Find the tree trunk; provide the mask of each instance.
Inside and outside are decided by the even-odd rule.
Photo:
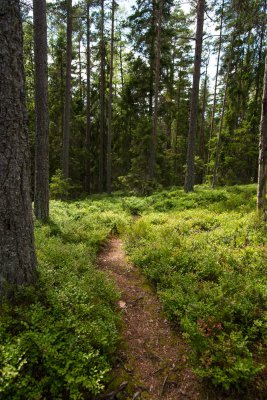
[[[158,0],[157,20],[157,24],[156,57],[155,73],[154,94],[154,106],[152,126],[151,143],[150,147],[149,168],[149,177],[151,180],[154,179],[155,174],[156,162],[156,153],[157,139],[158,117],[158,105],[159,95],[160,73],[160,68],[161,46],[161,28],[162,20],[163,4],[163,0]]]
[[[82,76],[82,60],[81,56],[82,46],[82,33],[80,33],[78,39],[78,62],[79,68],[78,72],[79,82],[79,95],[82,102],[83,100],[83,93]]]
[[[258,101],[260,97],[260,81],[261,71],[261,67],[263,52],[264,39],[266,30],[266,17],[264,21],[262,24],[260,35],[260,43],[258,53],[258,66],[256,78],[256,82],[255,87],[256,85],[255,96],[255,112],[254,116],[255,115],[257,111],[257,107]],[[264,15],[266,15],[267,1],[265,0],[263,6],[263,11]]]
[[[90,0],[87,0],[87,46],[86,50],[87,62],[87,96],[86,113],[86,152],[85,173],[85,189],[88,194],[92,193],[91,192],[91,31],[90,8]]]
[[[46,0],[33,0],[34,32],[34,46],[35,68],[35,99],[36,121],[35,156],[35,181],[34,204],[35,215],[37,219],[45,221],[49,218],[49,122],[48,99],[48,76],[47,53],[47,31],[46,8]]]
[[[201,63],[202,52],[203,34],[204,18],[205,4],[205,0],[198,0],[197,13],[197,23],[196,38],[195,57],[194,64],[193,83],[191,103],[190,117],[189,136],[188,140],[187,161],[187,165],[185,181],[185,187],[184,185],[185,192],[189,192],[194,190],[194,169],[195,147],[196,136],[197,126],[198,104],[199,88],[200,77]]]
[[[264,81],[264,85],[262,103],[262,107],[260,127],[259,153],[259,158],[258,179],[257,203],[257,207],[260,215],[260,218],[266,221],[266,193],[267,171],[267,50],[266,52],[265,66]]]
[[[119,51],[120,67],[121,83],[121,90],[123,93],[124,85],[124,77],[123,66],[122,49],[121,36],[120,38],[120,46]]]
[[[175,156],[174,165],[174,174],[176,179],[178,172],[178,165],[177,167],[178,162],[177,158],[178,154],[177,147],[179,132],[180,124],[179,117],[180,113],[181,93],[182,76],[182,72],[183,71],[179,70],[178,75],[178,83],[177,100],[176,119],[175,129],[174,144],[174,152]],[[174,183],[175,185],[176,180],[175,178]]]
[[[64,120],[63,143],[63,175],[65,179],[69,178],[69,150],[70,144],[69,146],[70,140],[70,118],[71,96],[71,74],[72,52],[72,0],[68,0],[67,7],[67,43],[66,66],[66,84],[65,93],[64,116]]]
[[[204,164],[206,160],[205,149],[205,135],[206,121],[205,117],[207,104],[207,98],[208,92],[207,94],[208,80],[208,66],[209,60],[206,65],[206,70],[205,75],[204,86],[203,91],[204,89],[202,107],[201,119],[201,123],[199,135],[199,156],[201,160],[202,160]],[[203,183],[204,177],[204,169],[202,170],[200,179],[201,183]]]
[[[114,61],[114,29],[115,7],[115,0],[112,0],[112,13],[111,20],[112,18],[111,25],[111,39],[110,62],[110,69],[109,90],[109,94],[108,117],[108,129],[107,152],[107,190],[108,194],[111,194],[112,189],[111,184],[112,164],[111,157],[112,135],[112,121],[113,93],[113,73],[114,65],[113,67]]]
[[[32,210],[30,190],[29,155],[27,132],[27,120],[26,116],[23,59],[22,28],[19,5],[19,0],[0,0],[0,57],[1,61],[0,68],[0,187],[0,294],[7,294],[9,285],[22,286],[35,283],[37,276],[33,233]]]
[[[219,159],[221,143],[221,137],[223,125],[225,111],[226,107],[227,95],[229,81],[230,67],[230,60],[229,62],[226,80],[226,85],[224,90],[224,94],[222,108],[220,119],[220,123],[219,128],[217,142],[216,146],[215,157],[213,173],[212,188],[215,188],[217,184],[217,174],[219,163]]]
[[[152,30],[151,35],[152,35],[150,48],[149,61],[150,66],[149,83],[149,116],[152,122],[153,116],[153,102],[154,86],[154,82],[155,54],[155,43],[156,15],[156,1],[158,0],[152,0],[152,19],[151,26]]]
[[[104,186],[104,139],[105,117],[105,54],[104,31],[104,0],[101,0],[101,12],[100,33],[101,37],[100,48],[101,65],[100,70],[101,68],[100,75],[100,124],[99,153],[99,176],[98,189],[100,193],[103,192]]]
[[[211,120],[210,128],[209,143],[208,153],[207,168],[207,173],[209,173],[210,152],[210,142],[213,136],[214,128],[214,123],[216,110],[217,96],[218,83],[219,71],[221,55],[222,39],[223,18],[224,16],[224,8],[225,0],[223,0],[222,3],[222,9],[220,21],[219,45],[218,50],[216,70],[214,89],[213,102]]]

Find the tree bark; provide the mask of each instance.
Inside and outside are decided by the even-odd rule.
[[[78,62],[79,68],[78,72],[79,82],[79,95],[82,102],[83,100],[83,92],[82,75],[82,55],[81,57],[82,49],[82,38],[83,34],[81,33],[80,32],[78,39]]]
[[[34,204],[35,215],[38,220],[46,221],[49,217],[49,122],[48,99],[48,76],[47,53],[47,30],[46,7],[46,0],[33,0],[34,32],[34,47],[35,69],[35,98],[36,120],[35,155],[35,181]]]
[[[100,34],[101,38],[100,47],[100,58],[101,56],[100,64],[101,62],[100,71],[100,130],[99,135],[100,133],[99,144],[99,177],[98,188],[100,193],[103,192],[104,186],[104,140],[105,118],[105,54],[104,31],[104,0],[101,0],[101,11]]]
[[[68,0],[67,7],[67,43],[66,66],[66,84],[65,93],[64,116],[63,142],[63,175],[65,179],[69,178],[69,158],[70,136],[70,119],[71,97],[71,74],[72,52],[72,0]]]
[[[35,250],[34,245],[32,215],[32,208],[30,194],[29,151],[28,146],[27,127],[23,62],[22,28],[19,5],[19,0],[1,0],[0,5],[0,88],[0,293],[6,295],[10,285],[21,286],[35,283],[37,279]]]
[[[254,116],[253,123],[253,129],[256,133],[258,126],[258,119],[257,117],[258,111],[260,107],[260,100],[259,102],[260,94],[261,69],[261,66],[264,52],[263,51],[264,41],[266,30],[266,21],[267,1],[265,0],[263,2],[263,13],[264,17],[262,22],[260,34],[260,43],[258,51],[258,65],[256,77],[255,90],[254,106],[253,115]],[[255,160],[251,165],[251,176],[253,177],[253,181],[255,182],[257,178],[258,172],[258,159],[255,163]]]
[[[124,85],[124,78],[123,65],[122,50],[121,35],[120,37],[120,46],[119,51],[120,67],[121,83],[121,90],[123,93]]]
[[[258,179],[257,202],[257,206],[260,217],[262,219],[266,222],[266,193],[267,171],[267,52],[266,50],[265,66],[264,81],[264,85],[262,101],[262,107],[260,127],[259,153],[258,172]]]
[[[108,127],[107,150],[107,194],[111,194],[112,189],[111,185],[112,163],[111,157],[112,135],[112,120],[113,94],[113,90],[114,56],[114,34],[115,4],[115,0],[112,0],[112,5],[111,28],[111,39],[110,62],[110,70],[109,89],[109,93],[108,116]]]
[[[257,107],[258,101],[260,97],[260,79],[261,73],[260,73],[263,54],[263,50],[264,40],[266,29],[266,17],[262,24],[260,35],[260,43],[258,53],[258,67],[257,71],[256,80],[255,101],[255,114],[257,111]],[[263,14],[266,16],[267,1],[265,0],[263,6]]]
[[[206,160],[205,149],[205,138],[206,118],[205,119],[207,103],[208,92],[207,87],[208,89],[208,69],[209,61],[207,61],[206,68],[203,91],[204,89],[202,105],[201,122],[200,130],[199,135],[199,156],[201,160],[202,160],[204,164]],[[203,183],[204,177],[204,168],[200,178],[201,183]]]
[[[151,180],[154,179],[156,166],[156,152],[157,140],[158,118],[158,109],[159,95],[160,73],[160,69],[161,63],[160,65],[161,49],[161,30],[163,7],[163,0],[158,0],[157,20],[157,24],[156,57],[155,73],[154,94],[154,105],[152,125],[151,141],[149,163],[149,177]]]
[[[152,0],[152,14],[151,29],[152,27],[151,33],[152,37],[151,38],[151,42],[149,54],[149,65],[150,69],[149,80],[149,115],[151,119],[152,122],[153,120],[153,104],[154,86],[155,64],[155,43],[156,37],[155,39],[156,33],[155,34],[156,26],[156,4],[157,0]]]
[[[194,170],[195,146],[197,126],[198,102],[200,77],[201,63],[202,52],[203,36],[204,16],[205,8],[205,0],[198,0],[197,11],[197,24],[196,37],[195,58],[194,62],[193,83],[191,103],[190,117],[189,136],[188,140],[187,161],[187,167],[186,171],[185,184],[184,188],[185,192],[189,192],[194,190]]]
[[[215,188],[217,184],[217,173],[219,164],[219,160],[221,144],[221,137],[223,125],[225,111],[226,107],[227,95],[229,79],[230,68],[229,64],[226,80],[226,85],[224,91],[223,101],[221,114],[220,118],[220,122],[218,134],[216,147],[215,154],[214,168],[213,171],[212,188]]]
[[[177,164],[178,164],[177,160],[178,152],[177,146],[180,127],[180,123],[179,118],[180,114],[181,94],[182,77],[182,73],[181,69],[179,69],[178,76],[178,83],[177,100],[176,119],[175,127],[174,146],[174,155],[175,153],[174,170],[175,176],[177,179],[178,169]],[[176,180],[175,178],[174,185]]]
[[[91,31],[90,8],[90,0],[87,0],[87,17],[86,21],[87,25],[87,46],[86,50],[87,62],[87,90],[86,119],[86,151],[85,174],[85,189],[88,194],[92,193],[91,192]]]
[[[219,42],[218,53],[217,58],[216,71],[214,89],[213,102],[211,120],[210,128],[209,141],[208,155],[207,166],[207,173],[209,173],[210,152],[210,142],[213,136],[214,128],[214,123],[216,110],[217,96],[218,83],[219,71],[221,55],[222,39],[223,18],[224,16],[224,8],[225,0],[222,0],[222,10],[220,20],[220,25]]]

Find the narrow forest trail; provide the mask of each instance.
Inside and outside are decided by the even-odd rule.
[[[173,332],[162,312],[161,306],[157,297],[137,267],[128,261],[123,249],[123,243],[119,238],[115,237],[110,239],[106,246],[99,255],[98,262],[98,267],[109,275],[114,281],[121,293],[121,299],[118,305],[122,311],[124,323],[123,328],[123,348],[119,357],[120,361],[115,372],[117,387],[124,381],[128,381],[127,389],[131,392],[130,396],[122,392],[116,398],[121,399],[180,400],[196,400],[205,398],[201,393],[201,385],[187,365],[187,348],[181,336]]]

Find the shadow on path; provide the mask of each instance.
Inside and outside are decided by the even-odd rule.
[[[138,269],[128,261],[123,249],[122,241],[116,237],[110,239],[108,243],[98,257],[98,267],[109,275],[121,292],[121,299],[118,305],[122,312],[124,322],[123,327],[123,347],[120,351],[119,362],[114,372],[115,379],[117,388],[121,385],[121,389],[118,394],[113,396],[114,399],[187,400],[201,400],[205,398],[202,393],[202,385],[187,365],[187,354],[188,350],[181,336],[173,332],[168,322],[164,316],[158,299],[152,289]],[[122,385],[123,381],[128,381],[127,385]],[[102,397],[113,399],[109,397]]]

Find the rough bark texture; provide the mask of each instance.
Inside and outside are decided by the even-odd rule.
[[[98,188],[100,193],[103,192],[104,186],[104,146],[105,112],[105,54],[104,31],[104,0],[101,0],[101,11],[100,34],[101,38],[100,47],[100,55],[101,59],[100,76],[100,115],[99,148],[99,181]]]
[[[156,161],[156,151],[157,139],[158,117],[158,108],[160,76],[160,70],[161,62],[160,64],[161,50],[161,28],[162,20],[163,4],[163,0],[159,0],[157,4],[158,9],[157,12],[157,24],[156,57],[155,71],[154,94],[154,105],[152,125],[151,140],[150,152],[149,163],[149,178],[153,180],[155,175]]]
[[[91,191],[91,162],[90,158],[91,146],[91,31],[90,8],[90,0],[87,3],[87,46],[86,50],[87,62],[87,90],[86,121],[86,151],[85,174],[85,190],[89,195]]]
[[[194,62],[193,83],[191,103],[190,117],[189,136],[188,140],[187,161],[187,165],[185,181],[185,186],[184,188],[186,192],[193,191],[194,187],[194,170],[195,146],[197,126],[198,103],[199,89],[200,76],[201,64],[202,50],[203,34],[204,16],[205,6],[205,0],[198,0],[197,13],[197,23],[196,38],[195,57]]]
[[[66,66],[66,86],[65,93],[64,116],[64,120],[63,141],[63,174],[64,178],[69,178],[69,160],[70,126],[70,118],[71,96],[71,74],[72,52],[72,0],[68,0],[67,7],[68,7],[67,12],[67,43]]]
[[[111,28],[111,39],[110,62],[110,72],[109,89],[109,93],[108,116],[108,127],[107,150],[107,191],[110,195],[112,190],[111,184],[112,164],[111,156],[112,136],[112,123],[113,91],[113,87],[114,53],[114,32],[115,4],[115,0],[112,0],[112,5]]]
[[[264,85],[262,103],[262,107],[260,129],[259,154],[258,182],[257,205],[260,216],[266,222],[266,193],[267,171],[267,52],[266,50],[265,68],[264,81]]]
[[[48,219],[49,215],[49,132],[48,109],[48,76],[47,53],[47,31],[46,8],[46,0],[34,0],[33,3],[34,29],[34,45],[35,67],[35,100],[36,122],[35,155],[35,182],[34,205],[35,214],[36,218],[44,221]]]
[[[35,283],[37,276],[33,234],[32,211],[30,192],[28,139],[27,138],[23,62],[22,31],[19,6],[19,0],[0,0],[0,7],[0,128],[0,293],[5,293],[8,285],[20,286]]]

